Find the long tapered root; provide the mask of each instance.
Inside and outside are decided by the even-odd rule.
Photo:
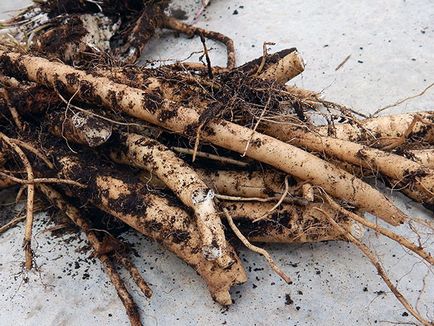
[[[18,156],[22,162],[26,171],[27,175],[27,180],[29,183],[27,187],[27,197],[26,216],[25,231],[23,243],[23,246],[25,254],[25,266],[26,270],[32,269],[33,263],[33,252],[31,247],[32,231],[33,226],[34,192],[35,190],[33,182],[34,178],[34,175],[32,167],[26,155],[19,146],[14,143],[12,139],[8,137],[4,134],[0,132],[0,139],[12,148]]]
[[[372,144],[379,147],[387,147],[394,143],[404,135],[407,140],[427,142],[431,144],[434,143],[434,129],[424,122],[424,120],[433,121],[434,119],[434,112],[416,113],[407,113],[396,115],[372,118],[360,121],[360,125],[354,124],[336,124],[331,127],[326,126],[317,128],[315,131],[322,136],[331,136],[338,139],[347,140],[354,142],[364,142],[367,144]],[[419,117],[423,119],[422,121],[414,118]]]
[[[128,271],[135,282],[142,292],[147,298],[151,298],[153,293],[152,289],[150,287],[146,281],[143,278],[141,274],[137,268],[128,258],[121,254],[117,253],[116,252],[115,257],[116,261],[123,265],[126,270],[128,270]]]
[[[47,198],[51,202],[58,208],[64,212],[86,235],[89,242],[97,254],[102,245],[94,231],[92,231],[91,227],[81,215],[77,208],[68,203],[63,199],[61,194],[50,187],[45,185],[39,185],[38,188]],[[99,259],[117,292],[117,293],[125,308],[130,321],[131,325],[142,325],[137,306],[112,262],[107,254],[100,255],[97,255]],[[147,295],[151,296],[152,292],[142,278],[140,274],[133,264],[129,260],[124,257],[118,259],[130,272],[135,280],[138,280],[138,285],[141,290],[146,292]],[[115,256],[117,259],[118,255]]]
[[[405,238],[377,224],[371,222],[364,218],[345,209],[339,205],[332,199],[326,194],[324,194],[328,203],[335,209],[341,213],[345,215],[359,223],[381,234],[398,243],[404,247],[408,249],[423,259],[427,261],[430,265],[434,265],[434,259],[432,255],[424,250],[420,245],[417,245],[409,241]]]
[[[348,141],[329,137],[315,135],[315,134],[301,129],[297,130],[292,130],[288,127],[286,130],[269,127],[266,132],[281,139],[307,148],[311,151],[323,153],[338,158],[339,160],[379,172],[386,176],[398,181],[398,187],[402,187],[409,188],[416,191],[419,195],[414,199],[429,204],[434,203],[434,171],[418,163],[397,155]]]
[[[350,234],[345,232],[345,230],[340,226],[336,222],[330,215],[323,211],[319,209],[333,226],[345,235],[348,240],[359,248],[363,253],[371,262],[374,266],[380,276],[401,304],[420,322],[424,325],[429,326],[433,324],[421,316],[421,315],[408,301],[392,282],[386,273],[380,262],[373,252],[366,245],[355,238]]]
[[[280,243],[308,243],[332,240],[343,240],[342,234],[334,228],[329,228],[327,224],[322,219],[316,208],[320,208],[336,218],[341,226],[343,228],[357,238],[362,238],[365,230],[362,224],[347,217],[326,203],[310,203],[306,206],[302,206],[291,204],[284,204],[265,220],[254,222],[260,217],[269,212],[273,205],[272,203],[239,202],[221,202],[220,205],[226,209],[233,218],[234,222],[237,227],[251,242]]]
[[[218,214],[213,201],[214,191],[207,186],[200,178],[194,170],[187,165],[169,149],[156,141],[144,136],[132,134],[125,134],[121,136],[121,142],[125,148],[118,150],[114,149],[111,154],[112,158],[116,161],[122,161],[147,170],[154,174],[170,188],[184,204],[193,209],[197,218],[197,223],[203,244],[203,252],[206,258],[212,260],[218,260],[225,268],[234,262],[226,254],[226,243],[224,234]]]
[[[227,209],[223,207],[223,211],[228,222],[232,230],[240,240],[248,249],[261,255],[266,259],[270,266],[276,274],[280,276],[287,284],[293,284],[291,280],[276,264],[267,251],[263,249],[253,245],[249,242],[236,226],[234,222]]]

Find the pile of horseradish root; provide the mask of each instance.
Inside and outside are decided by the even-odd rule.
[[[206,284],[213,299],[222,305],[231,305],[230,288],[246,281],[247,275],[234,247],[242,245],[264,257],[272,270],[288,283],[292,282],[268,252],[254,243],[304,243],[331,240],[347,241],[357,246],[372,263],[377,273],[404,307],[422,324],[431,325],[390,279],[376,254],[362,240],[367,227],[417,256],[431,269],[434,259],[421,243],[415,243],[396,233],[396,226],[416,224],[432,232],[432,222],[408,217],[375,187],[365,182],[367,178],[378,180],[433,211],[434,203],[434,112],[425,112],[377,117],[366,117],[344,106],[322,99],[318,93],[284,84],[304,70],[303,61],[295,48],[269,54],[265,43],[262,57],[236,67],[233,41],[225,35],[186,24],[166,14],[167,1],[101,1],[39,0],[3,25],[0,46],[0,189],[15,187],[18,201],[24,201],[26,213],[11,220],[0,228],[1,234],[21,221],[25,223],[23,248],[25,269],[29,270],[37,264],[32,251],[33,213],[48,203],[61,211],[84,233],[122,301],[132,325],[142,325],[138,309],[117,269],[123,267],[148,298],[153,292],[130,258],[130,247],[117,238],[127,227],[157,241],[196,270]],[[143,50],[158,29],[168,29],[200,39],[203,45],[202,63],[179,62],[152,68],[136,64]],[[227,67],[211,66],[206,43],[208,39],[223,43],[227,49]],[[369,219],[364,213],[371,213],[376,219]]]

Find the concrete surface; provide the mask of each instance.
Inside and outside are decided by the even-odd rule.
[[[296,85],[315,90],[323,90],[324,96],[367,113],[420,91],[434,81],[434,2],[430,0],[407,1],[397,0],[376,1],[372,0],[356,1],[333,0],[243,1],[213,0],[197,24],[232,36],[236,44],[238,64],[260,56],[264,40],[277,43],[273,50],[296,46],[302,54],[307,64],[305,73],[293,81]],[[243,249],[240,254],[249,273],[249,282],[232,290],[235,304],[226,310],[213,302],[200,278],[190,268],[159,246],[132,232],[124,236],[138,252],[135,261],[154,290],[154,297],[149,301],[137,293],[133,293],[139,304],[145,325],[383,325],[414,322],[376,274],[374,269],[358,250],[345,243],[327,243],[285,246],[265,246],[295,282],[290,286],[283,284],[270,270],[261,258]],[[20,226],[0,236],[0,325],[128,325],[123,308],[107,278],[98,265],[81,249],[87,244],[82,236],[68,235],[58,238],[43,230],[51,225],[46,214],[38,214],[34,239],[39,271],[30,273],[26,284],[21,269],[23,258],[21,247],[23,230]],[[434,279],[424,264],[390,242],[369,232],[364,239],[373,247],[400,288],[415,302],[423,287],[422,280],[428,274],[418,307],[423,316],[434,318]],[[193,51],[202,50],[199,39],[174,39],[172,33],[163,32],[159,43],[153,42],[144,57],[156,59],[185,58]],[[434,88],[424,95],[390,110],[395,113],[433,108]],[[428,218],[428,212],[401,196],[392,196],[397,204],[411,216]],[[220,66],[225,63],[224,50],[218,45],[212,44],[212,63]],[[195,1],[179,1],[172,6],[184,9],[190,18],[197,7]],[[26,2],[1,0],[0,11],[16,7]],[[432,252],[434,248],[432,235],[424,233],[422,239]],[[403,226],[399,231],[415,240],[413,233]],[[334,68],[349,55],[350,59],[339,71]]]

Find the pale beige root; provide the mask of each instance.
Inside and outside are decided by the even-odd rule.
[[[259,74],[259,78],[267,80],[274,81],[278,83],[284,84],[304,71],[304,63],[302,58],[300,54],[295,50],[277,61],[277,62],[267,67],[264,71]]]
[[[434,170],[431,170],[418,163],[405,158],[401,156],[370,147],[359,144],[353,142],[325,136],[319,136],[311,132],[300,129],[296,129],[288,128],[284,130],[270,126],[265,132],[282,140],[287,141],[297,146],[301,146],[313,151],[330,155],[340,160],[379,172],[388,177],[399,182],[396,186],[398,188],[408,188],[415,191],[421,195],[413,199],[429,204],[434,203]]]
[[[187,148],[175,147],[171,147],[172,150],[179,153],[184,154],[191,155],[195,155],[195,157],[200,157],[205,158],[216,161],[221,162],[226,164],[235,165],[243,167],[248,167],[249,163],[227,157],[217,155],[205,152],[197,151]]]
[[[193,169],[168,148],[157,141],[141,135],[123,133],[120,137],[120,145],[112,149],[110,155],[113,160],[120,163],[126,163],[147,170],[158,177],[185,205],[193,209],[203,245],[202,251],[205,257],[210,260],[217,260],[224,268],[233,263],[230,258],[226,253],[227,244],[220,218],[214,203],[214,190],[207,186]]]
[[[216,197],[222,200],[243,201],[276,202],[280,199],[284,193],[285,174],[278,171],[272,170],[253,171],[215,170],[196,169],[195,171],[206,184],[216,190]],[[289,178],[289,183],[288,192],[282,201],[285,203],[295,203],[299,205],[305,205],[309,202],[314,201],[315,193],[314,188],[311,184],[300,181],[293,178]],[[142,181],[151,186],[160,189],[165,188],[165,184],[154,175],[147,173],[141,173],[140,177]],[[343,166],[342,168],[352,173],[358,169],[356,166],[348,164],[348,166]],[[362,175],[361,171],[357,171],[358,175]]]
[[[345,230],[335,221],[333,217],[326,212],[320,209],[317,210],[322,213],[330,223],[334,227],[342,233],[347,239],[350,242],[357,246],[376,268],[377,272],[391,291],[402,305],[420,322],[424,325],[428,326],[433,325],[433,323],[423,318],[417,310],[413,307],[392,282],[386,273],[380,262],[375,254],[368,246],[357,239],[349,233],[345,232]]]
[[[354,176],[315,156],[300,149],[268,136],[255,132],[251,138],[252,131],[247,128],[224,121],[214,121],[207,126],[208,133],[201,137],[215,144],[241,153],[244,149],[245,143],[251,139],[256,146],[250,146],[247,152],[247,156],[267,164],[303,180],[308,180],[312,185],[321,187],[335,197],[346,200],[363,210],[372,213],[395,226],[406,219],[405,215],[397,208],[381,193]]]
[[[205,259],[202,253],[202,242],[194,218],[187,214],[180,206],[173,203],[167,198],[148,192],[145,185],[138,182],[126,182],[118,178],[113,177],[110,173],[105,174],[101,171],[89,171],[85,165],[72,157],[65,157],[60,160],[62,174],[71,178],[81,176],[90,179],[88,192],[75,192],[74,194],[92,202],[96,206],[115,217],[121,220],[143,234],[162,243],[165,247],[194,268],[205,281],[214,300],[223,305],[230,305],[232,301],[228,290],[234,285],[243,283],[247,280],[244,268],[232,247],[228,244],[227,251],[235,263],[224,269],[216,263]]]
[[[155,175],[176,194],[184,204],[193,209],[197,218],[197,223],[203,242],[203,255],[210,260],[216,260],[223,267],[227,267],[233,263],[232,259],[225,253],[227,244],[221,222],[213,201],[214,193],[200,178],[195,171],[169,149],[160,143],[148,137],[130,133],[124,133],[119,136],[120,145],[111,149],[110,154],[111,158],[118,163],[127,164],[146,170]],[[69,141],[76,142],[88,145],[101,143],[106,141],[106,137],[101,137],[101,130],[104,131],[104,122],[94,117],[90,117],[92,122],[87,128],[79,128],[74,125],[74,119],[66,113],[53,113],[51,117],[50,131],[56,136],[64,138]],[[93,141],[87,134],[97,135]],[[111,136],[111,127],[108,132],[103,135]]]
[[[25,267],[28,271],[32,269],[33,265],[33,252],[31,246],[33,224],[33,220],[34,198],[35,187],[33,183],[34,176],[33,169],[31,165],[29,160],[26,155],[19,146],[14,143],[12,139],[0,132],[0,139],[11,148],[17,155],[20,159],[25,169],[27,176],[27,180],[29,183],[27,186],[26,220],[24,238],[23,242],[23,246],[25,254]]]
[[[96,147],[101,145],[109,139],[112,133],[112,125],[108,122],[92,115],[81,112],[73,113],[70,111],[66,110],[65,113],[57,112],[52,112],[46,117],[49,122],[50,120],[49,131],[56,136],[66,138],[73,139],[74,142],[92,147]]]
[[[434,144],[434,128],[421,121],[415,121],[410,131],[409,128],[414,121],[415,117],[419,116],[423,119],[434,122],[434,112],[417,112],[372,118],[360,120],[360,126],[348,123],[342,124],[337,124],[333,126],[325,126],[314,129],[319,135],[326,136],[331,136],[339,139],[357,142],[366,142],[371,145],[382,147],[389,146],[393,144],[408,132],[407,139],[413,138],[417,141]]]
[[[151,298],[153,294],[152,290],[142,277],[139,270],[138,269],[128,258],[123,255],[119,253],[114,253],[114,257],[129,273],[142,292],[147,298]]]
[[[208,186],[216,190],[217,195],[222,195],[234,197],[253,198],[270,199],[280,195],[283,191],[284,174],[274,171],[255,171],[249,172],[243,171],[221,170],[216,171],[212,170],[196,169],[195,171]],[[165,188],[165,184],[155,176],[147,172],[140,174],[141,180],[147,184],[160,189]],[[294,193],[290,193],[295,196],[298,194],[294,186]]]
[[[121,145],[111,150],[110,155],[116,162],[135,166],[149,171],[157,176],[180,198],[183,203],[193,209],[196,215],[198,227],[202,237],[203,245],[203,253],[208,260],[217,260],[224,268],[233,263],[230,257],[225,254],[226,242],[223,229],[213,201],[214,191],[201,181],[198,175],[169,149],[156,141],[144,136],[133,134],[122,134],[119,140]],[[86,136],[86,130],[75,128],[71,117],[66,117],[62,114],[53,114],[50,131],[54,134],[70,141],[89,144],[89,140]],[[96,128],[98,132],[101,128],[92,124],[88,129]]]
[[[323,224],[322,220],[318,220],[318,213],[312,207],[323,207],[332,214],[332,209],[326,204],[296,201],[300,204],[283,204],[271,214],[267,219],[253,223],[268,213],[275,206],[274,202],[278,200],[283,191],[284,174],[272,171],[255,171],[251,172],[237,171],[208,171],[198,169],[198,173],[207,184],[214,187],[220,193],[231,197],[232,202],[225,201],[224,196],[220,197],[222,206],[227,208],[239,228],[251,241],[291,243],[298,242],[311,242],[340,239],[334,230]],[[342,219],[342,225],[354,235],[359,238],[365,233],[359,223],[355,223]],[[148,185],[162,189],[166,186],[155,176],[148,174],[141,174],[141,179]],[[292,196],[299,196],[303,185],[297,184],[292,187]],[[273,199],[268,202],[261,201],[261,199]],[[240,199],[253,201],[236,202]]]
[[[302,189],[303,199],[304,197],[307,201],[312,202],[314,201],[314,190],[313,186],[309,183],[305,183],[302,185]]]
[[[420,163],[422,165],[431,169],[434,169],[434,148],[429,148],[431,149],[411,150],[410,150],[408,154],[408,158]]]
[[[285,190],[283,186],[285,178],[284,174],[277,171],[268,170],[247,172],[243,171],[219,170],[212,171],[201,169],[195,169],[200,178],[210,187],[216,190],[215,197],[221,200],[236,201],[276,202],[280,200]],[[283,203],[295,203],[299,205],[305,205],[309,202],[303,197],[302,188],[303,182],[298,182],[291,178],[291,186],[289,187],[287,196],[283,198]],[[146,171],[138,175],[144,183],[157,189],[163,189],[167,187],[160,179]]]
[[[172,17],[164,16],[163,27],[186,34],[190,36],[197,35],[201,35],[205,37],[222,43],[226,46],[227,54],[227,68],[231,69],[235,68],[236,64],[235,55],[234,43],[232,39],[220,33],[203,29],[198,27],[186,24]]]
[[[285,87],[286,91],[297,98],[297,99],[311,101],[318,101],[320,98],[321,94],[315,91],[309,90],[292,85],[286,85]]]
[[[315,208],[319,207],[336,217],[343,229],[355,236],[357,238],[361,238],[364,233],[364,227],[339,213],[329,205],[325,203],[310,203],[305,206],[287,204],[283,204],[270,215],[267,219],[256,222],[254,221],[266,214],[273,206],[273,203],[235,202],[221,202],[221,205],[226,208],[232,217],[236,225],[240,230],[249,240],[254,242],[279,243],[308,243],[332,240],[341,240],[345,238],[335,229],[330,227],[323,219],[321,215]]]
[[[88,223],[81,215],[78,209],[65,201],[60,193],[46,185],[38,185],[38,189],[43,193],[50,202],[69,217],[73,223],[77,225],[85,234],[94,251],[101,262],[105,271],[109,277],[116,290],[119,297],[123,303],[130,321],[131,325],[142,325],[137,306],[127,289],[119,274],[107,254],[99,254],[102,244]]]
[[[223,207],[222,209],[228,223],[232,231],[237,237],[248,249],[261,255],[265,258],[270,266],[274,272],[284,280],[287,284],[292,284],[292,280],[286,275],[274,261],[269,253],[264,249],[251,244],[245,236],[241,232],[237,227],[227,209]]]
[[[408,249],[420,257],[428,262],[429,264],[434,265],[434,259],[430,253],[424,250],[424,249],[421,245],[417,245],[408,240],[404,237],[389,230],[358,215],[345,209],[324,193],[323,195],[326,202],[330,204],[331,207],[342,214],[366,227],[367,227],[392,240],[396,242],[404,247]]]
[[[122,196],[126,196],[131,195],[126,184],[108,177],[106,178],[97,178],[97,185],[103,192],[107,191],[108,195],[100,194],[100,208],[122,220],[140,232],[153,238],[163,242],[166,248],[172,251],[191,266],[193,266],[206,282],[209,289],[214,300],[223,305],[228,305],[232,303],[229,292],[231,286],[242,283],[246,281],[246,276],[241,264],[235,255],[234,249],[227,248],[228,253],[232,254],[231,260],[234,262],[229,268],[224,269],[202,257],[202,243],[196,228],[183,225],[190,219],[190,224],[195,223],[182,211],[176,212],[175,208],[170,207],[168,202],[166,202],[159,197],[151,195],[140,199],[148,204],[146,208],[146,215],[151,216],[151,219],[143,216],[135,216],[130,213],[125,214],[119,209],[109,207],[112,202],[118,200],[122,200]],[[158,228],[160,223],[163,224],[162,230],[155,232],[151,228]],[[184,241],[184,236],[189,238]],[[175,216],[175,223],[172,222]],[[199,252],[194,254],[195,250]],[[160,218],[156,217],[160,214]]]
[[[155,77],[151,69],[136,66],[128,69],[120,67],[97,67],[93,73],[94,76],[110,78],[114,82],[137,88],[141,88],[145,85],[152,84],[156,81],[162,85],[160,89],[164,97],[178,102],[182,101],[185,95],[189,98],[190,106],[205,107],[210,103],[205,99],[197,96],[191,97],[189,91],[198,92],[204,91],[203,86],[205,86],[216,89],[221,89],[221,85],[212,79],[199,77],[194,74],[198,71],[202,72],[208,68],[201,63],[180,62],[172,65],[168,65],[160,68],[163,73],[163,76]],[[173,79],[173,73],[177,72],[177,83],[174,84],[172,80],[164,78],[166,69]],[[213,74],[221,74],[227,72],[227,68],[212,67]]]
[[[18,178],[3,172],[0,169],[0,178],[5,178],[12,181],[15,184],[28,185],[30,184],[47,183],[70,184],[79,187],[84,188],[86,187],[85,185],[80,183],[73,180],[68,180],[56,178],[34,178],[31,180]]]
[[[327,161],[348,172],[349,173],[362,179],[367,177],[378,176],[378,171],[371,169],[367,169],[361,166],[356,165],[346,162],[340,160],[332,157],[327,157]]]
[[[0,235],[7,231],[8,230],[14,227],[26,219],[26,216],[24,215],[21,215],[17,216],[10,221],[4,225],[0,226]]]
[[[254,197],[261,198],[266,198],[280,195],[284,190],[284,183],[285,175],[279,172],[266,170],[264,171],[251,171],[253,172],[224,170],[212,171],[198,169],[197,172],[200,176],[207,184],[212,185],[217,192],[224,195],[250,198]],[[297,194],[294,187],[292,193],[293,195]],[[295,184],[295,180],[292,180],[291,184]]]
[[[243,154],[248,142],[252,144],[246,152],[247,156],[261,162],[271,165],[280,170],[304,180],[308,180],[313,185],[321,187],[336,198],[343,199],[395,225],[406,219],[405,215],[397,208],[381,193],[362,181],[309,153],[271,137],[252,131],[247,128],[225,121],[216,119],[208,122],[200,135],[201,139],[230,150]],[[60,87],[71,94],[77,94],[78,98],[90,101],[98,101],[106,107],[111,109],[115,108],[132,116],[181,134],[189,134],[200,126],[200,116],[195,110],[181,106],[159,95],[161,85],[156,79],[143,90],[138,89],[115,83],[104,77],[96,77],[68,66],[37,57],[15,53],[0,51],[0,63],[11,62],[22,74],[26,75],[29,79],[53,88]]]
[[[317,92],[305,89],[290,85],[285,85],[286,90],[284,93],[285,95],[289,95],[293,97],[297,102],[301,103],[303,107],[308,107],[315,108],[321,106],[321,102],[322,100],[320,98],[321,94]]]

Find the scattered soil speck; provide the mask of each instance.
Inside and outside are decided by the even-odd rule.
[[[291,299],[290,294],[286,294],[285,297],[285,305],[291,305],[295,302]]]

